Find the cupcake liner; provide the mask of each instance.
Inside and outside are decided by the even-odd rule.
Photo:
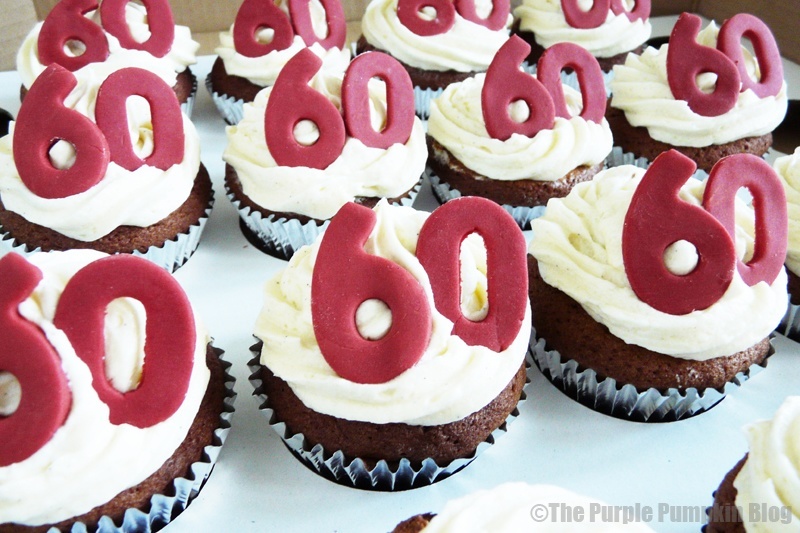
[[[532,327],[532,340],[530,346],[530,355],[538,368],[557,388],[574,400],[598,412],[625,420],[644,422],[665,422],[685,419],[699,414],[710,409],[724,399],[726,395],[751,377],[757,374],[766,367],[768,360],[775,352],[771,337],[768,355],[761,363],[754,365],[737,375],[721,389],[708,388],[701,390],[692,387],[681,391],[673,387],[664,392],[651,388],[641,392],[631,384],[620,384],[613,378],[599,379],[595,371],[591,369],[579,370],[579,365],[574,359],[563,360],[559,351],[545,349],[545,339],[536,337],[536,331]]]
[[[800,306],[794,305],[790,303],[784,316],[775,331],[797,342],[800,342]]]
[[[213,207],[214,201],[212,190],[212,197],[205,211],[205,216],[200,218],[196,224],[191,226],[186,233],[179,234],[172,239],[157,246],[151,246],[144,252],[133,250],[132,255],[140,256],[156,264],[172,274],[187,261],[199,246],[200,239]],[[0,226],[0,253],[13,251],[26,257],[42,251],[41,247],[32,248],[25,243],[18,241]]]
[[[422,120],[427,121],[429,114],[430,104],[431,100],[441,95],[445,88],[431,89],[429,88],[425,89],[415,85],[414,90],[415,112]]]
[[[329,220],[320,222],[312,218],[304,224],[297,219],[289,219],[272,215],[265,217],[259,212],[241,204],[226,186],[227,195],[240,217],[240,227],[247,240],[263,252],[280,259],[289,260],[302,246],[311,244],[328,226]],[[413,188],[398,202],[404,206],[411,206],[420,190],[422,183],[422,177]]]
[[[224,352],[216,347],[211,347],[222,361],[226,393],[218,427],[214,432],[213,443],[204,448],[204,457],[199,461],[192,464],[190,468],[191,474],[186,477],[175,478],[172,485],[174,495],[157,494],[152,496],[148,513],[134,508],[126,509],[121,526],[116,525],[110,517],[104,516],[99,519],[96,533],[143,533],[160,530],[177,517],[195,498],[210,475],[231,427],[230,422],[234,412],[234,403],[236,396],[234,389],[235,378],[230,374],[231,363],[223,359]],[[71,533],[85,533],[89,530],[83,522],[75,522],[70,530]]]
[[[504,203],[502,206],[515,220],[522,230],[530,229],[530,225],[531,221],[543,215],[545,211],[546,206],[511,206]],[[439,202],[443,204],[450,200],[461,197],[461,192],[442,180],[428,167],[426,171],[434,195]]]
[[[336,483],[358,489],[381,491],[402,491],[430,485],[449,477],[467,466],[482,452],[495,443],[496,439],[506,432],[509,424],[519,415],[519,407],[527,398],[526,390],[530,381],[528,377],[517,405],[502,424],[483,441],[469,457],[457,459],[446,465],[439,465],[434,459],[429,458],[416,465],[406,459],[402,459],[392,466],[382,459],[372,468],[362,459],[349,457],[339,450],[331,452],[324,449],[321,445],[310,443],[302,433],[292,433],[282,421],[280,421],[271,407],[261,379],[260,353],[262,344],[260,341],[250,348],[254,356],[248,363],[251,373],[249,379],[254,389],[253,395],[259,399],[259,408],[272,428],[279,436],[288,450],[308,468],[317,474]],[[526,366],[530,367],[530,363],[526,358]]]
[[[625,165],[633,165],[640,168],[648,168],[651,162],[646,158],[637,156],[630,152],[625,152],[620,146],[614,146],[609,154],[606,158],[605,163],[606,168],[610,168]]]
[[[181,110],[186,116],[191,118],[198,88],[198,82],[196,76],[192,75],[193,81],[193,85],[191,93],[186,102],[180,104]]]
[[[243,119],[243,111],[244,101],[228,95],[218,93],[213,90],[211,80],[211,74],[209,74],[205,81],[206,87],[218,111],[227,124],[231,125],[235,125]]]

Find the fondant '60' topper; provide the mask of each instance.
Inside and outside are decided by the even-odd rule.
[[[696,39],[702,23],[698,16],[684,12],[675,25],[670,37],[667,58],[667,77],[671,91],[677,100],[685,100],[692,111],[702,116],[719,116],[731,110],[736,104],[740,92],[750,89],[760,98],[778,95],[783,83],[783,67],[777,44],[770,30],[761,20],[750,14],[738,14],[725,21],[720,28],[716,49],[698,44]],[[748,72],[741,44],[742,38],[750,39],[757,62],[756,80]],[[717,75],[713,91],[706,93],[697,84],[697,76],[706,73]]]
[[[651,8],[651,0],[635,0],[633,7],[629,12],[626,8],[624,0],[594,0],[590,9],[585,11],[581,8],[579,0],[561,0],[561,5],[566,21],[571,27],[581,29],[591,29],[600,27],[606,20],[610,11],[615,15],[625,14],[630,21],[641,20],[647,20],[650,14]]]
[[[475,0],[397,0],[397,15],[400,22],[410,31],[421,36],[431,36],[445,33],[454,25],[457,13],[465,19],[494,31],[503,29],[506,25],[509,16],[510,0],[491,0],[492,8],[489,14],[484,19],[477,14]],[[428,10],[436,11],[434,17],[429,16]]]
[[[701,206],[688,203],[679,197],[679,190],[697,168],[692,160],[676,151],[672,150],[657,157],[645,174],[635,192],[625,219],[622,240],[622,250],[626,273],[632,289],[641,300],[656,309],[671,314],[680,315],[708,308],[720,299],[731,283],[736,268],[747,285],[752,286],[762,281],[772,284],[783,267],[787,249],[788,223],[784,189],[772,168],[762,159],[750,154],[738,154],[721,159],[712,169],[706,185]],[[737,190],[746,187],[752,195],[756,217],[754,255],[746,263],[736,257],[734,206]],[[688,273],[674,273],[667,268],[664,258],[668,247],[679,241],[687,241],[696,248],[698,258],[696,266]]]
[[[524,72],[519,67],[530,52],[530,45],[514,34],[499,50],[488,69],[481,96],[482,111],[487,131],[492,138],[505,140],[515,133],[533,138],[539,131],[553,128],[555,117],[572,118],[567,106],[562,86],[561,71],[568,68],[575,71],[580,87],[583,104],[580,116],[588,121],[600,123],[605,115],[606,101],[602,72],[596,59],[584,49],[572,43],[559,43],[547,49],[537,62],[537,78]],[[528,117],[521,121],[515,120],[510,111],[510,104],[519,101],[524,102],[528,109]]]
[[[427,347],[431,331],[431,313],[424,290],[418,281],[400,265],[365,252],[363,247],[375,224],[375,212],[350,202],[332,219],[320,246],[312,279],[311,304],[314,332],[322,355],[335,372],[345,379],[358,383],[386,383],[416,364]],[[496,203],[479,197],[465,197],[442,205],[424,222],[417,241],[416,255],[429,277],[436,310],[454,323],[452,333],[471,346],[480,345],[497,352],[505,351],[519,333],[527,308],[526,241],[512,217]],[[470,321],[461,311],[460,252],[462,241],[473,232],[483,237],[487,255],[488,313],[481,321]],[[378,340],[367,340],[357,330],[355,316],[360,305],[371,298],[385,303],[391,311],[392,323],[387,333]]]

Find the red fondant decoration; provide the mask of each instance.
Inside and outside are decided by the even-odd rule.
[[[778,95],[783,83],[783,68],[781,56],[774,36],[764,22],[752,15],[743,13],[734,16],[721,25],[718,37],[717,48],[729,58],[737,67],[741,81],[741,91],[752,89],[759,98]],[[755,80],[751,78],[747,71],[741,44],[742,37],[748,38],[752,44],[758,64],[760,75],[760,80]]]
[[[373,210],[351,203],[344,205],[332,220],[322,240],[313,272],[311,302],[314,332],[322,354],[335,372],[345,379],[358,383],[373,384],[387,382],[413,366],[423,354],[428,345],[431,332],[431,312],[422,286],[411,274],[400,266],[385,259],[365,253],[363,246],[376,222]],[[378,340],[366,340],[359,333],[355,318],[358,307],[368,299],[382,300],[392,312],[392,324],[385,336]]]
[[[739,71],[727,56],[718,50],[700,45],[696,41],[702,22],[698,16],[687,13],[681,14],[672,31],[669,42],[666,65],[668,82],[672,93],[676,99],[686,101],[691,110],[701,116],[718,116],[732,109],[737,102],[740,86]],[[706,94],[697,85],[696,78],[700,74],[710,72],[715,73],[717,77],[714,91]]]
[[[422,227],[418,241],[416,255],[429,276],[437,310],[454,323],[453,334],[461,338],[469,345],[481,345],[497,352],[507,349],[519,333],[528,306],[527,273],[527,248],[525,238],[513,218],[500,206],[493,201],[478,197],[464,197],[446,203],[435,210]],[[488,315],[479,322],[474,322],[465,317],[461,311],[460,254],[462,241],[471,233],[477,233],[483,238],[487,253]]]
[[[196,337],[194,318],[189,301],[177,281],[165,270],[143,259],[125,254],[120,254],[94,261],[76,273],[63,291],[55,313],[54,324],[65,333],[78,355],[88,365],[93,377],[92,384],[99,397],[110,409],[110,422],[117,425],[128,424],[141,428],[149,427],[169,418],[178,409],[185,399],[193,366]],[[105,375],[104,320],[106,308],[112,300],[123,297],[130,297],[142,302],[147,314],[146,328],[145,358],[140,386],[123,394],[113,388]]]
[[[446,33],[453,25],[455,21],[456,9],[452,0],[398,0],[397,5],[397,16],[402,25],[415,34],[422,36],[431,36]],[[420,17],[420,12],[425,7],[435,8],[436,14],[435,20],[426,20]]]
[[[650,16],[651,8],[651,0],[635,0],[633,9],[631,11],[627,11],[624,0],[611,0],[611,9],[614,14],[617,15],[624,13],[630,21],[641,20],[645,21]]]
[[[673,149],[659,155],[648,169],[637,188],[625,217],[622,238],[622,250],[625,269],[631,287],[639,299],[656,309],[669,314],[680,315],[707,308],[722,296],[732,280],[736,259],[734,244],[723,225],[708,212],[679,198],[679,190],[696,169],[695,162]],[[694,245],[699,256],[698,264],[693,271],[684,276],[672,274],[664,265],[664,253],[667,247],[680,240],[686,240]]]
[[[321,39],[313,30],[310,8],[310,0],[288,0],[288,7],[295,33],[301,37],[308,47],[317,41],[324,49],[337,48],[342,49],[345,43],[346,33],[346,21],[343,7],[340,0],[320,0],[325,12],[327,27],[327,36]]]
[[[739,273],[744,281],[751,286],[761,281],[771,284],[783,268],[787,253],[788,233],[787,207],[784,189],[774,170],[763,159],[751,154],[737,154],[722,159],[715,164],[709,176],[703,198],[703,206],[722,223],[731,239],[735,239],[735,198],[738,190],[742,187],[747,187],[753,198],[752,204],[756,215],[754,253],[750,261],[746,264],[739,260],[737,266]]]
[[[71,395],[67,379],[62,370],[60,358],[43,333],[37,326],[23,318],[18,311],[19,304],[29,296],[42,278],[41,272],[16,253],[11,253],[0,259],[0,371],[9,372],[18,380],[22,391],[19,405],[15,412],[6,417],[0,416],[0,468],[26,460],[48,442],[65,421],[71,406]]]
[[[292,44],[294,33],[291,23],[287,15],[277,6],[273,0],[244,0],[238,11],[234,22],[233,31],[234,45],[237,52],[247,57],[259,57],[274,51],[284,50]],[[274,32],[272,40],[268,43],[262,43],[257,40],[257,33],[264,28],[270,28]]]
[[[403,66],[395,59],[383,53],[377,52],[370,52],[357,56],[350,64],[345,74],[342,87],[342,103],[345,123],[348,133],[370,147],[386,149],[396,143],[406,143],[411,133],[414,121],[414,99],[413,86],[409,75]],[[385,125],[381,131],[375,131],[370,122],[370,103],[368,83],[372,77],[378,77],[386,83],[387,112]]]
[[[101,28],[83,15],[98,8],[98,0],[62,0],[54,6],[42,25],[37,43],[39,58],[43,65],[58,64],[70,71],[74,71],[90,63],[103,61],[109,56],[108,42],[105,34]],[[73,56],[66,53],[65,48],[69,41],[78,41],[84,44],[85,50],[80,56]]]
[[[496,31],[502,30],[506,25],[510,11],[510,0],[492,0],[492,10],[488,17],[484,18],[479,17],[476,11],[475,0],[455,0],[455,6],[457,11],[463,18],[472,22],[486,27],[491,30]]]
[[[96,104],[96,121],[108,141],[111,154],[111,160],[129,171],[134,171],[145,164],[165,170],[182,161],[184,152],[184,137],[183,120],[179,102],[173,90],[158,76],[142,69],[129,67],[112,73],[103,83],[99,89]],[[127,114],[125,105],[127,98],[134,95],[141,96],[147,100],[151,108],[154,150],[144,161],[134,153],[128,126]]]
[[[103,0],[100,6],[101,21],[104,29],[119,40],[121,46],[127,49],[146,51],[156,57],[164,57],[171,50],[174,40],[175,24],[168,0],[140,0],[146,10],[147,20],[151,35],[145,42],[138,42],[132,36],[125,17],[126,6],[129,0]]]
[[[578,0],[561,0],[561,6],[564,13],[567,24],[573,28],[582,29],[590,29],[599,27],[605,22],[610,8],[611,0],[594,0],[592,7],[587,11],[583,11],[580,6]]]
[[[35,81],[25,98],[18,114],[13,140],[13,154],[20,177],[31,192],[43,198],[61,198],[84,192],[101,180],[105,173],[109,160],[109,149],[106,140],[96,125],[87,117],[74,110],[64,107],[64,100],[77,83],[73,75],[61,66],[52,63]],[[76,149],[75,163],[68,169],[60,170],[54,167],[49,158],[49,149],[59,140],[69,141]]]
[[[285,65],[275,82],[266,107],[265,118],[266,141],[270,152],[278,165],[295,167],[302,166],[319,169],[324,169],[329,165],[341,154],[345,141],[345,129],[343,120],[336,107],[325,96],[311,88],[308,83],[323,63],[310,49],[303,49]],[[301,120],[308,120],[315,123],[319,131],[319,137],[314,144],[307,146],[300,144],[294,136],[294,128]]]
[[[552,128],[555,116],[555,111],[552,99],[543,85],[534,77],[520,70],[519,66],[530,52],[530,46],[518,36],[512,35],[497,52],[487,71],[481,95],[482,112],[487,131],[492,138],[506,141],[514,132],[533,138],[540,130]],[[530,111],[530,116],[523,122],[517,122],[512,119],[509,112],[509,104],[519,100],[525,101]]]
[[[567,107],[562,84],[561,71],[566,68],[570,68],[576,73],[582,97],[583,109],[579,115],[586,120],[600,123],[605,115],[606,103],[605,88],[602,71],[596,59],[585,49],[575,44],[566,42],[556,44],[546,49],[540,57],[537,64],[537,78],[542,83],[549,93],[553,101],[556,116],[568,119],[572,117]]]

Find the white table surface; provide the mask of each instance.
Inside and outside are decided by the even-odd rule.
[[[197,253],[175,274],[233,367],[238,396],[230,433],[213,473],[196,500],[166,530],[171,533],[232,531],[337,532],[386,532],[412,514],[441,510],[446,500],[508,481],[554,484],[617,505],[651,506],[655,516],[649,525],[658,532],[700,531],[700,522],[659,519],[659,505],[706,507],[723,476],[747,451],[742,425],[771,416],[787,395],[800,393],[800,346],[781,336],[775,338],[776,353],[769,361],[768,367],[710,411],[691,419],[672,423],[646,424],[624,421],[593,412],[563,395],[534,368],[520,415],[498,441],[461,472],[432,486],[398,493],[369,492],[340,486],[311,472],[290,454],[258,409],[247,375],[253,325],[261,307],[262,284],[286,263],[262,253],[249,244],[239,231],[237,214],[224,194],[222,153],[225,143],[224,125],[201,82],[192,118],[201,134],[202,160],[212,176],[217,200]],[[17,115],[19,76],[12,71],[0,73],[0,106]],[[787,63],[790,97],[799,98],[800,66]],[[428,211],[437,206],[426,183],[414,206]],[[193,69],[202,81],[210,69],[212,57],[203,57]],[[668,33],[670,19],[656,19],[654,35]]]

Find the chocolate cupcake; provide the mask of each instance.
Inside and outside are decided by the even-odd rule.
[[[790,297],[790,303],[787,314],[779,327],[778,331],[796,340],[800,338],[800,322],[797,316],[797,311],[800,304],[800,149],[796,149],[793,154],[777,158],[773,166],[782,183],[786,194],[788,217],[789,222],[788,231],[789,236],[786,263],[788,279],[788,289]]]

